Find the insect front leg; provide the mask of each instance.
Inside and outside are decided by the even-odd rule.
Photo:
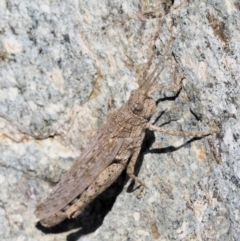
[[[66,210],[66,214],[68,218],[74,218],[83,211],[84,208],[96,197],[100,194],[112,184],[118,177],[124,169],[126,165],[119,163],[114,163],[106,168],[97,178],[85,191],[81,194],[80,199],[75,201],[72,206],[71,206]]]
[[[190,132],[178,131],[172,130],[165,128],[156,126],[149,123],[148,123],[146,127],[148,129],[152,131],[156,131],[171,135],[179,136],[190,137],[195,137],[199,138],[214,134],[215,133],[217,132],[215,131],[211,131],[199,133],[194,132]]]
[[[127,173],[131,179],[132,178],[135,181],[139,183],[140,184],[140,188],[138,193],[137,196],[139,199],[141,195],[141,194],[145,187],[145,186],[144,182],[134,175],[134,170],[135,164],[139,155],[140,149],[139,147],[133,154],[127,167]]]

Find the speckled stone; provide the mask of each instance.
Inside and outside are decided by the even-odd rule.
[[[124,240],[133,241],[211,240],[224,241],[240,240],[240,123],[239,119],[240,115],[240,70],[239,66],[240,50],[240,5],[237,0],[188,1],[180,0],[144,1],[119,0],[113,1],[84,1],[70,0],[60,1],[0,0],[0,149],[1,153],[0,166],[0,234],[2,240],[32,241],[43,240],[120,241]],[[136,167],[136,174],[147,184],[141,199],[137,199],[137,186],[123,174],[114,185],[99,197],[74,221],[62,223],[59,227],[47,230],[35,225],[37,221],[33,213],[37,203],[45,197],[59,180],[62,172],[68,169],[103,121],[109,108],[108,101],[112,100],[118,109],[126,100],[132,90],[136,88],[145,68],[153,68],[147,64],[153,55],[151,62],[158,63],[167,47],[171,45],[173,58],[177,64],[177,78],[172,73],[173,66],[166,61],[164,70],[157,81],[169,85],[174,85],[180,76],[185,76],[184,85],[179,95],[175,96],[169,92],[157,92],[154,98],[164,100],[159,103],[157,113],[151,120],[157,125],[163,125],[171,129],[190,131],[204,131],[218,127],[220,131],[216,137],[209,137],[199,140],[148,133],[142,154]],[[152,142],[156,143],[151,150],[147,149]]]

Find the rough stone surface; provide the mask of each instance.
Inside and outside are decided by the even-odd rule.
[[[63,240],[138,241],[199,240],[236,241],[240,240],[240,103],[240,64],[240,5],[238,0],[187,1],[145,0],[87,1],[68,0],[62,1],[0,0],[0,7],[0,179],[0,240],[15,240],[19,241],[38,240]],[[103,121],[109,108],[108,101],[113,99],[117,109],[126,101],[131,91],[137,87],[144,69],[148,68],[148,61],[155,63],[162,59],[166,49],[170,49],[173,62],[161,63],[165,68],[159,77],[158,82],[173,86],[181,75],[185,76],[184,86],[180,93],[176,96],[169,92],[159,92],[154,95],[159,100],[158,113],[151,121],[172,129],[191,131],[204,131],[218,127],[220,131],[216,137],[209,137],[199,140],[167,136],[156,133],[148,133],[136,170],[138,177],[145,181],[146,187],[141,199],[136,198],[136,185],[123,174],[116,183],[98,198],[75,221],[65,222],[56,228],[46,229],[39,227],[33,213],[36,205],[49,193],[52,187],[59,179],[62,172],[68,169]],[[153,143],[152,150],[147,148]]]

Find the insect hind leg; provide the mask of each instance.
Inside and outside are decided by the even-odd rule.
[[[74,218],[79,215],[90,202],[101,193],[106,189],[116,180],[123,170],[124,170],[125,166],[119,163],[114,163],[106,168],[97,178],[81,195],[79,200],[75,201],[66,211],[66,214],[68,218]]]

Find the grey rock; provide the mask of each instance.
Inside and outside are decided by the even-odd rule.
[[[3,240],[99,240],[103,241],[192,240],[212,240],[225,241],[240,240],[240,128],[239,113],[240,97],[239,92],[240,70],[239,66],[240,50],[239,44],[240,30],[240,4],[235,0],[187,1],[141,1],[32,1],[2,0],[0,4],[0,148],[0,235]],[[59,181],[62,172],[68,169],[106,117],[109,108],[108,101],[112,99],[118,108],[126,101],[131,91],[137,87],[145,69],[151,69],[162,58],[167,46],[171,46],[173,64],[170,60],[163,61],[164,69],[158,79],[159,83],[174,85],[181,76],[185,76],[184,86],[177,96],[169,92],[157,92],[154,97],[163,101],[159,102],[157,115],[150,120],[171,129],[190,131],[203,131],[219,128],[219,135],[198,140],[148,133],[136,170],[138,177],[145,181],[146,187],[141,199],[136,199],[137,186],[123,174],[115,184],[93,202],[76,220],[65,222],[57,228],[47,230],[35,225],[37,221],[34,215],[35,206],[50,192],[53,185]],[[153,147],[149,151],[149,146],[153,143]]]

